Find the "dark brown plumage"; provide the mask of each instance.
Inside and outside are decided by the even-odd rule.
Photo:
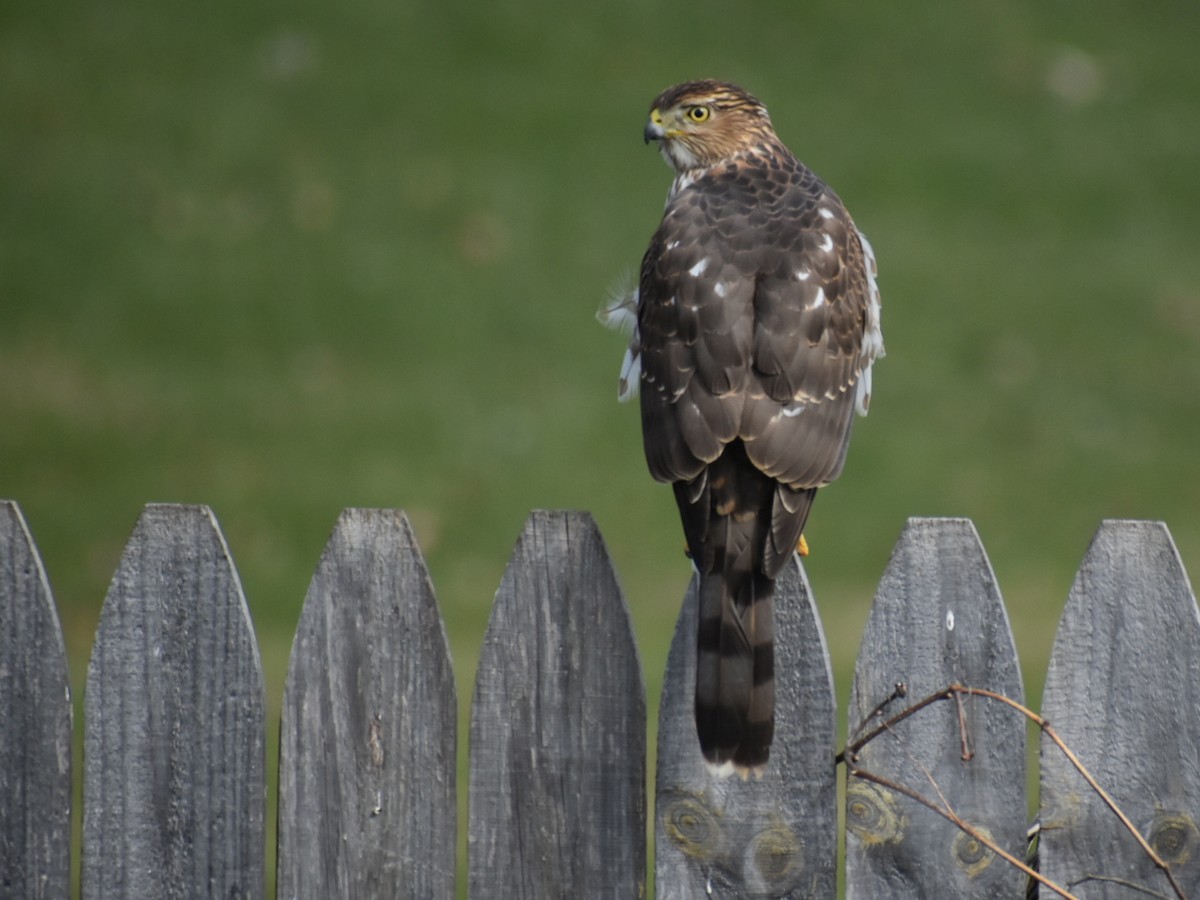
[[[701,749],[709,763],[746,770],[766,764],[774,727],[773,599],[775,578],[797,546],[816,490],[838,476],[845,460],[855,406],[864,414],[869,400],[871,362],[883,353],[873,256],[838,197],[779,142],[765,107],[741,88],[712,80],[673,86],[653,101],[644,137],[657,142],[676,174],[663,218],[642,261],[636,305],[636,325],[624,376],[631,377],[639,367],[644,449],[652,476],[673,485],[686,539],[701,580],[695,713]]]

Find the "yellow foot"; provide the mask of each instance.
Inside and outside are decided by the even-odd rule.
[[[805,557],[809,555],[809,546],[803,534],[802,533],[797,544],[796,551],[801,557]]]

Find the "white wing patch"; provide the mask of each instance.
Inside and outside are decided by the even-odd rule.
[[[637,396],[641,373],[640,355],[640,345],[636,345],[637,335],[635,328],[634,340],[625,353],[619,375],[618,390],[618,400],[625,403]],[[635,350],[635,344],[639,349]]]
[[[807,404],[799,401],[795,401],[782,407],[781,411],[783,416],[788,418],[792,418],[799,415],[805,411]]]
[[[805,400],[794,399],[790,402],[778,406],[771,417],[771,422],[776,423],[783,419],[789,419],[794,418],[804,413],[809,403]]]
[[[698,278],[705,272],[709,264],[709,260],[707,257],[701,259],[691,267],[688,271],[691,276]]]
[[[875,359],[881,358],[885,355],[885,351],[881,327],[881,296],[877,283],[877,264],[873,249],[865,236],[856,229],[863,250],[866,266],[868,285],[867,322],[863,337],[862,354],[863,367],[857,384],[856,409],[859,415],[866,415],[869,408],[872,385],[872,364]]]

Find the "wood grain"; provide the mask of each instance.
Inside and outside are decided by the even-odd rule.
[[[446,637],[429,577],[406,516],[395,510],[348,509],[342,513],[314,574],[301,615],[288,670],[281,724],[278,893],[286,898],[380,897],[425,900],[455,896],[456,807],[455,800],[456,693]]]
[[[471,716],[468,858],[470,897],[539,900],[552,897],[637,898],[645,895],[645,700],[638,657],[628,613],[605,546],[590,516],[585,513],[535,511],[526,524],[497,592],[480,659]]]
[[[203,506],[147,505],[130,538],[104,603],[88,671],[85,709],[82,889],[85,900],[123,898],[262,897],[264,878],[264,737],[262,672],[250,618],[230,554],[211,511]]]
[[[0,501],[0,896],[48,900],[67,897],[70,892],[70,834],[72,767],[72,708],[63,638],[48,579],[21,511],[14,501]]]

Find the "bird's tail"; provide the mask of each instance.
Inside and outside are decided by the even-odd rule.
[[[705,759],[719,771],[737,770],[743,775],[766,765],[774,732],[775,683],[774,660],[774,606],[775,578],[793,556],[817,488],[790,487],[764,474],[752,464],[741,441],[735,441],[697,479],[674,484],[686,537],[699,575],[695,717],[700,746]]]
[[[762,768],[767,762],[774,729],[774,580],[759,571],[736,574],[720,567],[700,577],[695,704],[695,717],[701,750],[706,760],[720,771],[736,770],[743,775]]]

